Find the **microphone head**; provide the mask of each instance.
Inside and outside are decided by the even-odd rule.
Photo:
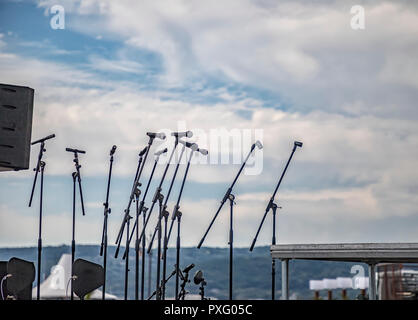
[[[190,148],[195,151],[198,149],[198,145],[194,143],[184,141],[180,139],[178,139],[178,142],[184,145],[185,147]]]
[[[189,138],[193,136],[193,133],[191,131],[187,131],[185,132],[172,132],[171,135],[178,138],[186,137]]]
[[[203,276],[203,272],[200,270],[199,270],[195,273],[194,278],[194,282],[197,286],[198,285],[204,280]]]
[[[193,151],[198,151],[199,149],[197,144],[196,143],[192,143],[190,147]]]
[[[162,140],[165,140],[166,139],[166,135],[163,133],[158,133],[157,132],[156,137]]]
[[[155,152],[154,155],[158,157],[159,156],[162,154],[167,152],[168,151],[166,147],[165,149]]]
[[[117,146],[115,145],[114,144],[110,152],[110,155],[113,155],[115,153]]]
[[[203,155],[208,155],[208,150],[204,149],[200,149],[200,147],[197,151],[201,153]]]
[[[264,148],[263,147],[262,143],[258,140],[255,142],[255,145],[260,149]]]
[[[140,155],[141,157],[147,152],[148,148],[148,146],[147,146],[139,153],[139,157]]]
[[[302,147],[303,143],[298,141],[294,141],[294,145],[297,147]]]
[[[77,149],[69,148],[64,149],[68,152],[79,153],[84,154],[87,152],[82,150]]]
[[[194,268],[195,265],[193,263],[191,264],[184,269],[183,272],[183,273],[187,273],[188,272],[193,268]]]
[[[146,134],[151,138],[158,138],[164,140],[166,137],[167,136],[163,133],[159,133],[147,132]]]

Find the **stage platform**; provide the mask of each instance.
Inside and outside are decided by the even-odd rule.
[[[379,263],[418,263],[418,243],[341,243],[339,244],[282,244],[271,246],[271,253],[272,259],[280,259],[282,262],[282,299],[288,299],[289,295],[289,279],[288,275],[289,269],[289,260],[296,259],[310,260],[341,261],[365,263],[369,265],[369,286],[370,290],[369,295],[372,300],[376,299],[376,289],[375,266]]]

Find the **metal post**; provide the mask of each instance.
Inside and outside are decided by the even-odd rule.
[[[372,263],[368,265],[369,267],[369,300],[376,300],[376,279],[375,268],[376,264],[374,263]]]
[[[288,300],[289,298],[289,276],[288,278],[289,273],[288,269],[289,265],[289,259],[283,259],[282,262],[282,300]]]

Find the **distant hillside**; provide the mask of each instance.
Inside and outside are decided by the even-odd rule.
[[[247,248],[234,248],[234,299],[269,299],[271,295],[271,261],[269,247],[256,247],[251,254]],[[228,278],[229,248],[210,248],[204,247],[199,250],[195,248],[183,248],[181,252],[181,268],[193,263],[195,267],[191,272],[191,277],[199,269],[203,271],[207,284],[206,291],[207,295],[220,299],[228,299]],[[299,299],[310,299],[313,293],[309,291],[308,283],[310,279],[335,278],[340,276],[351,277],[350,270],[354,263],[336,262],[308,261],[300,260],[290,262],[290,294]],[[107,292],[123,298],[124,286],[124,261],[120,258],[114,259],[114,246],[109,247]],[[44,277],[48,276],[52,266],[56,264],[63,253],[70,253],[70,246],[43,247],[42,273]],[[36,263],[37,255],[37,247],[29,248],[0,248],[0,261],[8,260],[12,257],[18,257]],[[78,245],[76,249],[76,258],[81,258],[101,264],[103,259],[99,255],[99,246],[89,245]],[[130,281],[129,286],[130,298],[133,299],[135,262],[134,258],[134,249],[130,249]],[[175,257],[175,248],[170,248],[168,252],[167,275],[174,269]],[[277,277],[277,297],[280,297],[281,281],[281,271],[280,260],[276,262]],[[168,282],[167,296],[174,296],[174,277]],[[156,264],[154,251],[152,282],[151,292],[155,290],[155,268]],[[189,292],[198,294],[198,287],[192,281],[187,288]],[[357,293],[353,290],[349,290],[349,296],[354,297]],[[339,292],[335,292],[334,297],[339,298]],[[146,268],[148,271],[148,260]]]

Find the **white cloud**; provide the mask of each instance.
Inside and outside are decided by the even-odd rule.
[[[138,151],[147,143],[145,131],[175,130],[178,121],[183,121],[190,129],[208,131],[215,128],[264,129],[264,170],[260,176],[241,176],[239,184],[244,193],[237,194],[236,223],[238,227],[237,245],[249,244],[273,188],[289,155],[294,140],[304,141],[304,147],[297,152],[280,190],[279,241],[334,241],[368,239],[379,241],[391,238],[388,231],[373,230],[377,221],[403,226],[405,230],[394,230],[394,239],[413,240],[413,228],[407,223],[416,216],[418,128],[416,118],[416,93],[407,90],[416,87],[415,67],[417,22],[417,9],[405,10],[402,4],[385,2],[366,6],[366,30],[362,33],[349,29],[349,10],[341,0],[325,6],[286,2],[229,1],[223,4],[182,1],[158,2],[84,2],[64,2],[66,10],[76,12],[74,29],[96,38],[98,30],[106,38],[117,38],[125,45],[152,50],[162,55],[166,67],[164,80],[176,87],[207,74],[225,76],[240,83],[277,91],[293,106],[287,111],[264,107],[263,101],[232,93],[226,88],[203,91],[202,95],[225,97],[222,103],[191,103],[181,94],[165,91],[165,85],[152,93],[130,83],[111,81],[68,65],[22,57],[6,52],[0,54],[0,82],[28,85],[36,89],[33,137],[38,138],[54,132],[58,136],[47,144],[47,175],[69,175],[73,169],[72,155],[64,151],[65,146],[86,149],[88,154],[80,156],[84,176],[107,174],[108,149],[114,144],[118,146],[114,170],[115,176],[132,176],[136,167]],[[185,244],[196,245],[221,199],[194,201],[184,200],[185,230],[195,230],[184,238]],[[229,184],[236,172],[236,166],[200,166],[192,167],[189,180],[205,183],[214,182]],[[119,72],[142,71],[142,65],[118,55],[114,61],[93,55],[90,62],[100,69]],[[209,245],[227,245],[228,214],[224,211],[208,239]],[[49,226],[62,224],[66,229],[47,227],[49,240],[59,241],[70,225],[69,216],[65,213],[47,219]],[[22,242],[36,239],[36,220],[12,213],[22,227]],[[89,220],[81,220],[80,240],[97,243],[101,230]],[[4,242],[15,228],[3,216],[1,226]],[[5,177],[30,177],[33,171],[1,174]],[[260,242],[269,243],[269,232],[264,229]],[[245,187],[251,185],[259,193],[247,194]],[[33,167],[37,151],[34,147],[31,158]],[[99,203],[93,202],[89,207],[98,209]],[[110,229],[114,232],[119,225],[115,222]],[[40,6],[49,6],[49,1],[41,1]],[[247,112],[248,116],[242,117],[239,112]],[[2,206],[2,214],[10,209]]]
[[[416,41],[418,34],[418,9],[410,3],[389,1],[364,3],[367,23],[365,31],[355,31],[350,28],[350,5],[343,1],[327,1],[317,4],[296,1],[272,2],[243,0],[231,1],[221,4],[178,0],[174,1],[114,1],[110,2],[94,1],[73,2],[63,1],[64,7],[70,12],[77,13],[72,29],[95,37],[99,29],[111,37],[124,41],[126,45],[155,52],[162,56],[166,72],[160,79],[171,86],[183,86],[190,79],[199,79],[209,74],[217,77],[224,76],[238,82],[275,91],[295,106],[335,111],[340,110],[344,104],[362,102],[367,106],[377,104],[382,107],[373,109],[374,114],[388,115],[388,108],[392,116],[403,117],[417,116],[413,102],[417,99],[416,94],[408,93],[414,98],[402,100],[403,107],[391,108],[399,102],[399,94],[376,94],[393,88],[392,83],[416,87],[417,79],[411,70],[417,69],[414,57],[418,55]],[[41,1],[40,5],[44,7],[51,5],[52,1]],[[371,112],[366,108],[362,112]]]
[[[124,59],[118,60],[113,60],[107,59],[97,56],[90,56],[90,64],[93,68],[98,70],[105,71],[124,73],[136,73],[136,74],[144,72],[144,66],[138,62],[132,61],[122,60]]]

